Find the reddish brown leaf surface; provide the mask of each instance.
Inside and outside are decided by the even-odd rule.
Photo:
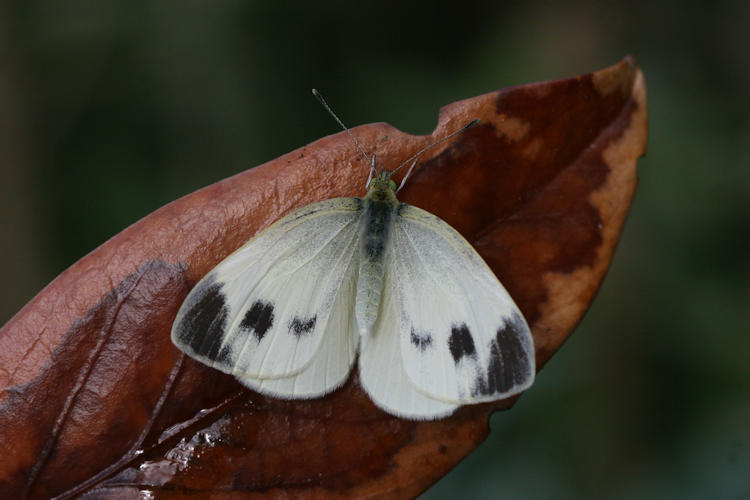
[[[123,231],[66,270],[0,330],[0,436],[4,455],[0,465],[0,498],[83,494],[128,496],[144,490],[181,495],[241,492],[258,494],[257,498],[413,497],[442,476],[486,437],[488,417],[494,409],[511,406],[512,401],[465,407],[446,420],[418,423],[400,420],[377,410],[360,388],[354,375],[344,387],[322,400],[287,402],[266,398],[240,387],[232,378],[183,356],[169,341],[170,325],[183,298],[200,277],[255,233],[296,207],[329,197],[363,195],[367,168],[345,134],[334,135],[175,201]],[[491,265],[525,314],[535,337],[539,368],[558,349],[581,318],[606,271],[636,185],[635,160],[644,152],[646,137],[645,83],[633,59],[626,59],[614,66],[580,77],[501,90],[446,106],[432,136],[409,136],[383,123],[358,127],[352,131],[387,166],[395,166],[421,147],[478,117],[482,124],[426,154],[399,198],[436,214],[461,231]]]

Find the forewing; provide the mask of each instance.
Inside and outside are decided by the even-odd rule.
[[[532,384],[535,373],[534,348],[530,331],[521,313],[498,279],[472,247],[460,234],[439,218],[419,208],[401,204],[394,225],[387,273],[395,276],[399,315],[399,339],[404,369],[410,381],[424,394],[451,404],[462,404],[501,399],[525,390]]]
[[[331,320],[340,314],[332,314],[334,307],[351,309],[351,292],[341,300],[337,300],[352,279],[357,251],[358,226],[362,207],[361,198],[337,198],[308,205],[286,216],[255,237],[219,264],[192,290],[178,312],[172,331],[172,340],[184,352],[208,365],[243,378],[289,378],[303,371],[317,354],[326,334],[347,335],[344,325]]]
[[[359,363],[360,383],[376,405],[388,412],[404,418],[417,419],[435,419],[450,415],[457,406],[427,396],[418,390],[408,379],[402,359],[399,332],[400,314],[397,294],[395,289],[396,281],[392,273],[386,272],[379,316],[371,333],[362,337]]]

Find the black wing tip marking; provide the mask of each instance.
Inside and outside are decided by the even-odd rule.
[[[425,352],[427,349],[432,347],[433,341],[433,337],[430,332],[417,332],[413,326],[410,335],[410,340],[412,345],[417,348],[421,352]]]
[[[214,359],[219,363],[225,365],[234,365],[233,358],[233,353],[231,347],[228,345],[224,345],[218,353]]]
[[[490,342],[490,359],[486,374],[479,374],[475,381],[473,395],[487,395],[508,393],[515,387],[523,386],[528,382],[531,369],[531,361],[521,340],[527,334],[527,327],[522,318],[517,312],[498,328],[495,338]]]
[[[222,291],[224,283],[215,281],[215,277],[208,277],[193,290],[188,298],[187,309],[175,330],[175,338],[176,342],[187,347],[195,354],[221,362],[227,360],[231,354],[228,349],[220,348],[224,337],[229,311],[226,301],[226,297]]]
[[[457,364],[465,357],[476,357],[476,349],[473,337],[466,323],[452,325],[451,330],[451,334],[448,340],[448,346],[455,363]]]
[[[251,331],[256,338],[259,343],[274,323],[274,304],[270,302],[264,302],[257,299],[247,311],[239,327],[243,331]]]
[[[289,332],[299,338],[304,335],[308,335],[314,330],[316,323],[317,319],[317,315],[307,318],[294,317],[289,326]]]

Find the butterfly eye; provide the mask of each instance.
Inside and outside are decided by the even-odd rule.
[[[389,188],[393,191],[397,190],[396,189],[396,185],[394,181],[390,179],[389,180]]]

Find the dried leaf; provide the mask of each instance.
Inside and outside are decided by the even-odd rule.
[[[125,230],[66,270],[0,330],[0,436],[5,452],[0,465],[0,498],[84,494],[123,496],[146,490],[175,494],[258,493],[258,498],[413,497],[437,480],[486,437],[488,415],[514,401],[465,407],[446,420],[419,423],[401,420],[379,411],[361,390],[355,375],[337,392],[314,401],[278,401],[243,389],[230,377],[185,357],[169,342],[170,325],[183,298],[198,279],[255,233],[296,207],[321,199],[363,194],[367,168],[345,134],[334,135],[175,201]],[[582,77],[510,88],[445,106],[433,135],[411,137],[383,123],[358,127],[352,131],[387,166],[395,166],[419,148],[478,117],[482,124],[427,154],[399,198],[439,215],[468,238],[492,267],[523,311],[534,333],[539,368],[558,349],[581,318],[607,269],[636,185],[635,161],[644,151],[646,139],[645,83],[634,61],[628,58],[612,67]]]

